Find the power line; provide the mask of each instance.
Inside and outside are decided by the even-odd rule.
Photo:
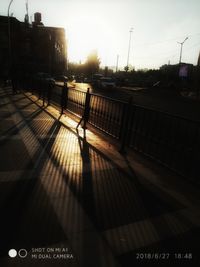
[[[161,41],[154,42],[150,43],[139,43],[135,45],[135,47],[140,46],[147,46],[156,45],[168,42],[174,41],[178,39],[184,38],[185,36],[185,35],[181,35],[183,36],[180,36],[173,38]],[[200,35],[200,33],[197,33],[188,35],[186,34],[187,36],[191,38],[192,37],[199,35]]]
[[[186,51],[187,49],[187,51],[191,49],[192,48],[197,47],[195,46],[200,46],[200,42],[197,43],[189,47],[185,48]]]

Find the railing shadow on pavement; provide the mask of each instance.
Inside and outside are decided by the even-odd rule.
[[[31,114],[31,115],[26,118],[26,120],[23,119],[19,121],[13,126],[9,128],[2,132],[1,133],[2,137],[0,141],[1,143],[3,142],[4,144],[9,141],[9,138],[16,134],[26,126],[27,120],[31,121],[32,120],[39,115],[42,111],[39,107],[38,109]],[[1,115],[1,119],[5,120],[3,119],[9,118],[10,115],[5,116],[7,117],[3,116],[3,118]],[[24,107],[29,107],[31,104],[31,103],[27,105]],[[14,115],[16,113],[18,113],[18,111],[15,112],[11,114]]]
[[[6,234],[8,234],[6,242],[8,248],[11,243],[16,245],[15,248],[19,247],[24,241],[27,248],[28,248],[34,245],[44,245],[45,242],[57,242],[65,237],[62,234],[62,238],[58,235],[56,240],[51,241],[51,234],[50,232],[48,241],[42,239],[36,240],[34,236],[29,234],[30,227],[35,221],[34,214],[35,216],[36,208],[34,205],[41,203],[44,208],[42,217],[44,221],[40,226],[43,230],[43,224],[49,220],[49,217],[46,210],[49,202],[43,191],[43,187],[40,182],[39,176],[40,176],[44,166],[47,162],[47,158],[42,156],[47,153],[49,156],[51,164],[55,167],[59,174],[59,179],[64,178],[70,189],[77,197],[81,203],[84,198],[87,198],[87,194],[91,195],[91,193],[88,189],[88,184],[85,185],[83,190],[85,193],[81,196],[77,196],[77,188],[76,183],[70,183],[69,178],[68,171],[60,165],[59,157],[58,157],[51,151],[61,126],[59,119],[54,121],[50,129],[45,134],[48,139],[44,142],[38,136],[37,128],[33,128],[29,120],[28,125],[30,130],[36,138],[38,142],[43,148],[36,151],[32,158],[35,163],[33,172],[27,178],[27,172],[24,172],[20,179],[10,193],[10,198],[6,198],[10,212],[8,213],[4,208],[3,213],[4,220],[2,223]],[[20,236],[20,240],[21,244],[15,244],[15,243],[19,234]],[[23,220],[27,217],[25,212],[29,215],[25,226]],[[30,204],[32,208],[32,214],[27,209]],[[12,228],[13,222],[12,218],[15,219],[15,227]],[[34,234],[38,229],[38,224],[36,223]],[[19,112],[24,119],[23,109]],[[21,227],[23,227],[24,234],[21,236]],[[38,209],[38,216],[41,217],[39,206]],[[44,175],[48,177],[48,170]],[[87,143],[86,142],[84,146],[84,152],[86,147]],[[30,240],[26,240],[28,236]],[[53,184],[54,188],[57,185]],[[9,234],[6,230],[9,229]],[[53,138],[49,138],[50,135]],[[87,208],[85,209],[87,214]]]
[[[21,175],[20,180],[15,182],[12,187],[1,196],[1,200],[5,200],[7,204],[2,207],[1,212],[2,217],[1,224],[1,230],[4,229],[2,236],[2,240],[4,241],[4,250],[10,248],[10,243],[14,243],[18,240],[24,241],[28,249],[28,243],[33,241],[32,246],[35,245],[34,242],[40,243],[45,241],[39,238],[38,239],[39,235],[37,235],[38,240],[34,239],[34,234],[36,231],[32,234],[29,231],[29,236],[26,236],[26,230],[28,227],[31,231],[30,224],[34,230],[34,225],[31,219],[35,220],[33,214],[29,214],[29,226],[26,225],[23,229],[21,229],[26,212],[28,212],[27,208],[31,201],[31,197],[35,189],[38,185],[38,179],[37,175],[40,173],[37,173],[39,166],[40,161],[43,150],[39,149],[36,152],[32,159],[31,158],[33,171],[27,174],[27,170],[24,171],[24,174]],[[21,121],[26,120],[24,124],[19,128],[19,125],[15,126],[19,129],[19,131],[23,129],[26,125],[28,123],[30,127],[32,121],[43,111],[40,109],[30,115],[27,123],[27,117],[23,113],[23,108],[20,110],[18,109],[22,119]],[[25,233],[25,234],[17,238],[15,237],[19,234],[23,232],[24,229]],[[49,131],[49,135],[54,129],[54,124]],[[17,102],[13,102],[13,104],[17,109],[16,103]],[[36,215],[37,211],[34,208],[34,214]],[[40,226],[37,223],[37,229],[38,231]],[[10,136],[6,136],[8,141]],[[20,248],[20,244],[16,247]],[[48,236],[46,233],[46,240]],[[53,214],[51,211],[51,217]],[[62,236],[60,231],[60,237]],[[27,237],[31,239],[29,241]],[[27,140],[28,142],[32,140]],[[5,204],[4,202],[0,204]],[[56,128],[57,122],[55,126]],[[43,191],[43,195],[45,194]],[[5,140],[4,143],[5,146]]]
[[[19,220],[16,227],[23,225],[23,220],[26,210],[24,203],[27,197],[30,202],[32,196],[34,200],[32,206],[33,213],[26,222],[32,225],[36,211],[40,207],[39,204],[43,203],[42,209],[44,218],[43,226],[44,228],[44,222],[48,222],[48,213],[52,204],[49,204],[49,197],[46,191],[57,191],[58,195],[63,196],[62,205],[58,207],[57,213],[61,214],[64,218],[63,208],[65,205],[72,232],[76,230],[77,225],[84,224],[82,220],[78,221],[79,217],[75,218],[74,204],[71,198],[67,196],[67,191],[65,187],[69,188],[71,192],[88,215],[91,220],[99,231],[103,231],[149,218],[149,217],[175,209],[182,208],[182,206],[166,194],[162,196],[162,192],[158,192],[156,187],[146,185],[142,185],[138,189],[138,183],[134,171],[131,175],[123,168],[122,168],[108,156],[92,145],[88,143],[85,136],[81,137],[80,132],[76,132],[66,126],[43,109],[45,113],[51,116],[52,120],[51,125],[44,125],[40,130],[29,123],[28,126],[40,146],[35,152],[32,158],[36,163],[34,167],[34,171],[30,176],[30,180],[27,179],[27,173],[21,178],[26,182],[20,185],[22,195],[17,197],[18,204],[23,205],[24,209],[19,215],[22,217],[15,214]],[[50,237],[47,241],[41,239],[36,241],[33,237],[27,242],[30,248],[33,241],[37,244],[52,243],[51,236],[51,225],[49,231]],[[129,241],[135,239],[130,231]],[[10,206],[16,201],[16,199],[12,199]],[[82,247],[87,240],[82,239]],[[137,228],[139,232],[143,232],[144,229]],[[22,118],[26,118],[22,111],[21,113]],[[25,233],[29,232],[30,228],[26,228]],[[121,236],[117,235],[114,239],[116,240]],[[61,238],[58,234],[57,242]],[[97,255],[100,255],[100,251],[96,251]],[[56,218],[52,227],[55,227]],[[15,195],[19,188],[16,187]],[[94,202],[88,205],[89,201]],[[46,135],[41,138],[41,134]],[[48,190],[44,187],[48,185]],[[86,179],[85,183],[82,179]],[[42,216],[40,211],[40,218]],[[54,214],[53,216],[58,217]],[[65,185],[64,187],[62,181]]]

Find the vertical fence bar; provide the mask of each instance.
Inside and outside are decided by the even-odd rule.
[[[91,95],[89,91],[89,89],[88,87],[85,99],[85,102],[83,114],[81,119],[78,124],[76,128],[78,128],[82,121],[83,121],[83,127],[81,127],[85,130],[87,129],[86,125],[89,119],[90,111],[90,103]]]
[[[61,98],[61,114],[63,114],[64,109],[68,108],[67,107],[68,97],[68,88],[67,83],[64,83],[64,85],[62,89]]]
[[[43,81],[42,92],[43,105],[43,107],[45,103],[46,89],[47,85],[45,81],[44,83]]]
[[[38,99],[41,99],[42,95],[42,81],[38,81],[37,83],[38,89]]]
[[[126,153],[127,137],[128,139],[130,128],[129,126],[131,110],[132,102],[132,96],[129,100],[128,104],[124,105],[124,111],[122,117],[121,132],[120,136],[121,138],[121,142],[120,153]]]
[[[86,125],[89,119],[90,111],[90,103],[91,95],[89,91],[89,87],[87,90],[85,103],[84,116],[84,122],[83,129],[86,129]]]

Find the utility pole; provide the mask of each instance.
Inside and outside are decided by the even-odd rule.
[[[182,54],[182,49],[183,45],[188,38],[189,37],[186,37],[183,42],[176,42],[181,45],[180,52],[179,64],[181,64]]]
[[[14,0],[10,0],[8,7],[7,13],[8,21],[8,48],[9,50],[8,55],[9,53],[8,58],[8,66],[9,76],[10,74],[12,63],[12,58],[11,43],[11,35],[10,20],[10,16],[9,11],[10,13],[10,7],[13,1]]]
[[[116,68],[116,73],[118,71],[118,67],[119,55],[117,55]]]
[[[130,33],[129,40],[128,50],[127,61],[127,66],[125,68],[127,72],[129,68],[129,66],[128,68],[129,64],[129,58],[130,52],[131,40],[131,36],[133,31],[133,27],[132,26],[129,32]]]
[[[29,18],[28,9],[28,0],[26,0],[26,10],[25,21],[28,25],[29,22]]]

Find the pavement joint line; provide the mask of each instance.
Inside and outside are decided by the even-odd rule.
[[[24,181],[28,179],[31,180],[31,179],[35,179],[36,178],[32,176],[33,171],[31,170],[17,170],[13,171],[0,171],[0,183],[12,182],[17,181],[21,181],[25,180]],[[22,178],[21,176],[25,174],[26,172],[27,176],[26,178]]]

